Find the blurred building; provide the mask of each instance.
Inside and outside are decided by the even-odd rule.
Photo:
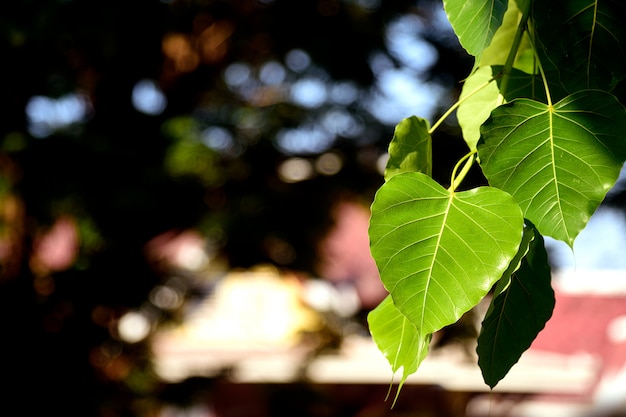
[[[391,378],[389,365],[368,336],[343,327],[339,344],[322,352],[319,348],[330,340],[328,316],[306,305],[307,283],[269,268],[255,271],[235,272],[224,278],[214,294],[195,310],[181,327],[161,334],[155,340],[154,349],[157,373],[166,381],[179,382],[192,377],[224,378],[224,395],[233,395],[240,390],[240,402],[254,401],[268,385],[309,384],[326,393],[326,400],[339,408],[358,391],[362,392],[361,408],[374,407],[379,415],[400,415],[397,407],[392,410],[385,397]],[[626,415],[626,286],[590,291],[574,284],[575,279],[611,281],[624,278],[622,273],[576,272],[576,278],[555,277],[556,307],[552,318],[519,362],[491,393],[485,384],[475,360],[457,346],[449,346],[431,353],[416,373],[409,377],[400,395],[398,407],[417,412],[426,408],[434,416],[456,415],[462,409],[468,417],[495,416],[539,417],[544,416],[605,416]],[[417,392],[433,392],[429,400],[414,401]],[[329,387],[346,389],[345,398],[332,396],[326,391],[337,392]],[[328,300],[337,295],[329,288],[324,295]],[[315,285],[307,288],[316,292],[318,300],[322,293]],[[214,415],[231,416],[228,411],[216,410]]]

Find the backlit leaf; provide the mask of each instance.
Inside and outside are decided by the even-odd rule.
[[[368,314],[368,323],[370,332],[375,343],[390,364],[394,374],[402,367],[402,375],[398,389],[398,393],[409,375],[415,373],[421,363],[427,355],[432,334],[423,335],[419,332],[416,326],[407,319],[394,305],[391,297],[387,296],[377,307]]]
[[[382,281],[392,297],[395,305],[423,334],[429,334],[457,321],[461,316],[479,302],[502,275],[517,252],[522,235],[523,219],[520,208],[506,192],[490,187],[481,187],[467,191],[450,192],[424,174],[409,172],[394,176],[380,188],[374,200],[369,230],[372,254],[378,267]]]
[[[595,90],[579,92],[564,99],[552,107],[533,100],[519,99],[496,108],[482,127],[478,151],[483,171],[490,184],[510,193],[522,208],[525,217],[536,225],[540,233],[565,242],[572,246],[575,238],[583,228],[615,182],[626,157],[626,141],[622,138],[626,128],[626,111],[612,94]]]
[[[507,7],[508,0],[444,0],[444,7],[450,22],[462,46],[472,55],[479,56],[483,51],[490,44],[495,33],[502,23]]]

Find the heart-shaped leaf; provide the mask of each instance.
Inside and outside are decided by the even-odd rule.
[[[626,141],[622,138],[626,128],[626,113],[623,106],[609,93],[593,90],[579,92],[567,97],[553,106],[527,99],[516,100],[495,109],[482,127],[478,151],[483,171],[490,184],[511,194],[523,210],[525,217],[535,224],[541,233],[563,241],[572,246],[575,238],[583,228],[615,182],[626,158]]]
[[[495,33],[502,23],[504,15],[507,9],[508,0],[444,0],[444,7],[450,22],[462,46],[472,55],[479,56],[486,47],[490,44]]]
[[[512,269],[516,272],[508,271],[496,287],[493,299],[484,319],[478,341],[477,352],[479,357],[478,364],[481,369],[485,383],[492,388],[502,379],[530,346],[551,316],[555,305],[554,291],[551,286],[551,274],[543,239],[531,223],[525,229],[519,255],[523,255],[520,264],[516,259],[512,263]]]
[[[456,321],[483,298],[507,268],[517,251],[522,236],[523,218],[520,208],[506,192],[490,187],[481,187],[467,191],[453,192],[444,188],[425,174],[408,172],[394,176],[379,189],[374,200],[369,230],[372,254],[378,267],[382,281],[392,297],[395,305],[423,334],[430,334]]]
[[[428,121],[424,119],[413,116],[404,119],[396,126],[393,138],[389,146],[389,159],[387,163],[384,176],[386,180],[399,173],[404,172],[421,172],[431,177],[432,169],[432,144]]]
[[[430,334],[424,335],[420,333],[416,326],[405,317],[394,305],[391,297],[387,296],[377,307],[368,314],[368,323],[370,332],[375,343],[390,364],[394,374],[402,367],[402,376],[398,388],[398,394],[408,376],[416,372],[420,364],[427,356],[432,335]]]

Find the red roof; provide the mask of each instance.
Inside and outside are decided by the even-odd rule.
[[[567,354],[575,354],[586,353],[596,356],[602,361],[603,373],[614,371],[622,367],[626,362],[626,296],[569,294],[557,292],[555,309],[552,317],[531,346],[531,350],[536,350]],[[617,323],[625,323],[619,329]]]

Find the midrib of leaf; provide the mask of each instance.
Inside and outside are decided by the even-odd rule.
[[[434,268],[438,253],[441,247],[441,241],[444,231],[446,227],[447,219],[452,205],[452,201],[454,196],[454,192],[450,192],[450,195],[448,199],[448,204],[444,212],[444,216],[440,230],[437,239],[437,241],[430,266],[430,269],[427,282],[425,287],[420,318],[420,329],[423,329],[424,325],[424,321],[426,306],[426,301],[428,296],[430,285],[433,279],[432,273]]]
[[[573,240],[570,235],[567,225],[565,223],[564,209],[562,205],[557,172],[554,137],[554,124],[553,120],[554,116],[554,108],[548,82],[547,83],[546,75],[540,61],[538,59],[538,65],[546,94],[549,129],[550,153],[552,169],[552,174],[554,181],[554,185],[556,200],[558,206],[559,220],[566,235],[568,245],[573,246]],[[595,15],[594,13],[594,28],[595,26]],[[590,54],[591,52],[591,41],[590,43]],[[590,64],[588,63],[588,69]]]
[[[554,184],[556,200],[558,206],[559,214],[559,220],[564,218],[564,211],[562,205],[558,181],[558,177],[556,169],[555,143],[554,142],[554,125],[553,121],[554,113],[554,109],[552,105],[548,105],[549,125],[549,132],[550,146],[551,158],[552,172],[554,180]],[[567,235],[568,242],[571,242],[571,238],[568,233],[567,228],[563,223],[563,227]],[[562,220],[560,221],[562,224]]]

